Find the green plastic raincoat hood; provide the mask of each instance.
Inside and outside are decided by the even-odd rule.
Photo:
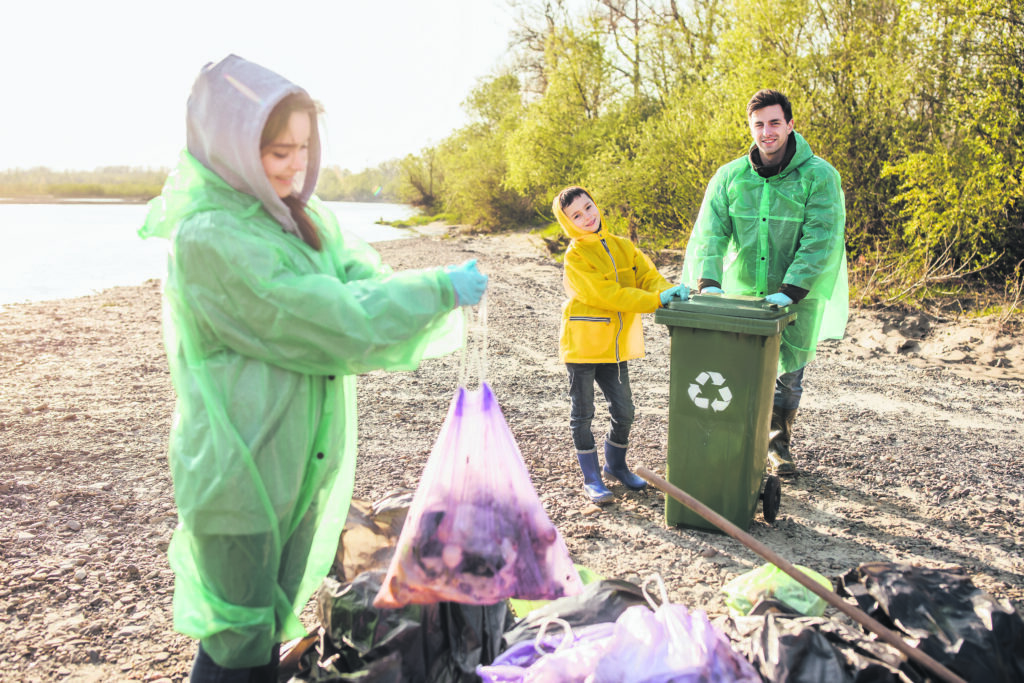
[[[450,352],[463,343],[462,317],[456,310],[451,281],[441,268],[393,273],[365,241],[341,231],[332,213],[312,196],[307,207],[324,243],[317,252],[294,234],[294,224],[263,173],[259,156],[259,131],[277,101],[299,88],[266,69],[233,56],[200,72],[188,105],[188,149],[154,201],[139,235],[169,238],[171,246],[164,292],[165,343],[177,401],[168,451],[179,520],[168,555],[176,577],[173,623],[178,631],[199,639],[217,664],[233,668],[263,665],[273,643],[306,634],[297,617],[332,564],[350,501],[355,468],[356,411],[355,374],[378,369],[415,369],[423,358]],[[312,193],[319,145],[312,143],[303,193]]]

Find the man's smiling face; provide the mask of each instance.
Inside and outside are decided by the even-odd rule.
[[[760,153],[762,164],[769,166],[776,165],[781,162],[784,156],[789,136],[793,129],[793,121],[786,121],[782,106],[776,104],[755,110],[750,115],[748,121],[753,140]]]

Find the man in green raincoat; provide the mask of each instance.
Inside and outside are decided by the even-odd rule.
[[[719,168],[708,187],[684,257],[683,282],[701,293],[724,293],[757,296],[796,312],[797,320],[783,331],[770,434],[768,461],[777,474],[793,475],[796,471],[790,445],[793,427],[801,397],[804,368],[813,359],[818,341],[843,337],[848,315],[848,290],[845,243],[845,201],[838,173],[829,163],[814,154],[806,140],[794,130],[791,106],[786,96],[775,90],[759,90],[747,104],[747,118],[754,144],[745,155]]]
[[[424,358],[449,352],[461,345],[463,331],[456,305],[478,303],[487,282],[473,264],[393,273],[369,244],[340,230],[333,213],[313,196],[319,168],[318,106],[301,87],[264,68],[233,55],[204,68],[195,82],[187,107],[187,147],[159,197],[153,200],[140,236],[168,238],[170,254],[164,291],[166,348],[177,401],[168,452],[179,521],[168,552],[175,575],[174,627],[201,641],[191,675],[191,682],[277,681],[277,644],[307,633],[297,616],[332,565],[352,494],[355,468],[356,415],[355,374],[377,369],[411,370]]]

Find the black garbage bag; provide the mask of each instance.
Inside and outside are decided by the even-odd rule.
[[[772,611],[758,616],[733,616],[716,619],[714,623],[730,638],[732,648],[753,664],[764,680],[779,683],[920,683],[925,680],[910,666],[895,648],[867,637],[860,631],[825,617],[809,617],[777,611]]]
[[[323,628],[321,642],[316,651],[307,651],[301,670],[292,680],[325,683],[352,681],[400,681],[404,683],[467,683],[479,681],[474,669],[481,664],[490,664],[499,652],[504,631],[512,625],[513,620],[505,602],[487,606],[447,603],[411,605],[396,609],[382,609],[371,606],[386,572],[382,570],[362,572],[346,585],[327,577],[318,594],[318,615]]]
[[[904,563],[864,563],[840,578],[838,593],[853,597],[860,608],[883,624],[908,636],[908,642],[918,648],[968,681],[983,681],[987,683],[1024,682],[1024,621],[1011,606],[1001,604],[989,594],[975,587],[963,569],[935,569],[918,567]]]
[[[634,605],[649,605],[640,586],[621,580],[601,580],[586,585],[582,593],[557,599],[532,611],[504,634],[502,650],[524,640],[535,640],[542,626],[550,617],[557,617],[576,627],[608,622],[615,622],[626,609]]]

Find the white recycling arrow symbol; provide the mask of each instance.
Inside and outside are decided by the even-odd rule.
[[[689,387],[688,392],[689,397],[698,408],[706,409],[710,407],[714,412],[720,412],[729,406],[732,398],[731,390],[725,384],[725,379],[719,372],[706,371],[700,373]],[[718,398],[713,399],[704,395],[704,387],[709,383],[717,389]]]

